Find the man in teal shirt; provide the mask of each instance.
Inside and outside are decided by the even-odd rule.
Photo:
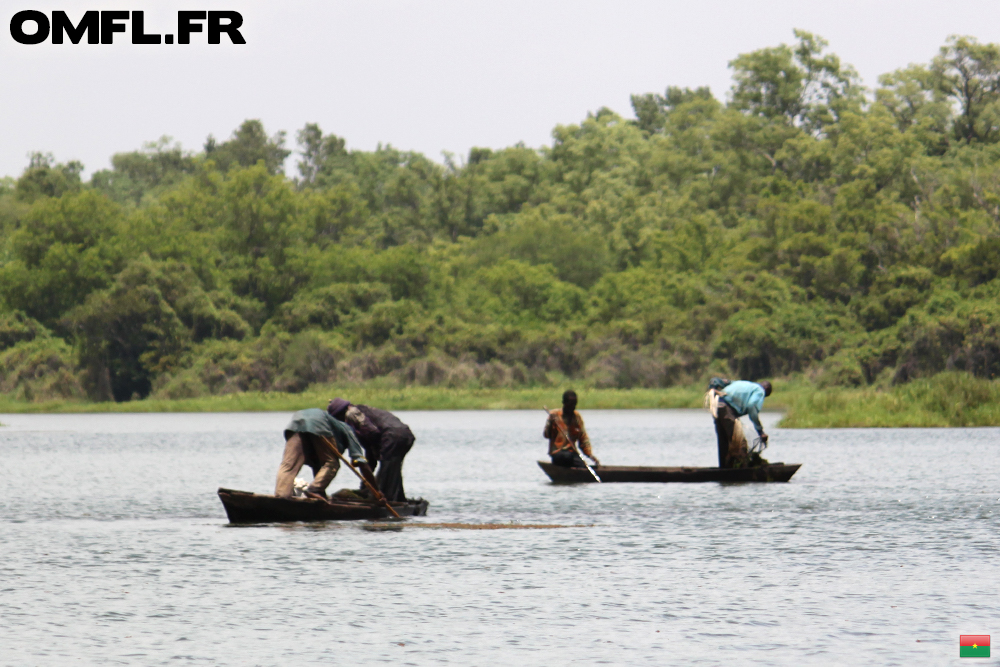
[[[720,391],[719,404],[715,422],[718,442],[719,468],[733,468],[734,461],[730,460],[729,451],[736,420],[745,415],[749,416],[762,441],[766,444],[769,437],[765,432],[758,415],[762,409],[765,397],[770,395],[772,391],[771,383],[765,380],[758,383],[746,381],[736,381],[724,386]]]
[[[303,465],[307,464],[313,469],[314,479],[306,489],[308,493],[326,497],[326,489],[338,472],[340,459],[333,450],[334,445],[340,453],[349,452],[352,463],[376,489],[375,479],[364,455],[364,451],[350,426],[333,418],[325,410],[314,408],[295,412],[285,429],[286,447],[276,480],[275,497],[292,497],[295,477]]]

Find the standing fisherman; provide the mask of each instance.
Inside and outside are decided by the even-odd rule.
[[[772,393],[772,384],[767,381],[756,382],[743,381],[727,382],[713,377],[707,397],[715,422],[719,462],[719,468],[731,468],[747,464],[749,457],[745,436],[739,421],[740,417],[748,415],[765,446],[769,438],[765,432],[759,418],[759,413],[763,408],[764,399]]]
[[[574,391],[569,390],[564,393],[562,398],[563,406],[561,410],[557,409],[550,412],[542,435],[549,440],[549,454],[553,464],[563,467],[574,467],[585,468],[586,464],[577,452],[574,443],[578,443],[581,451],[594,462],[595,467],[599,467],[599,460],[592,455],[591,445],[581,415],[576,409],[578,397]],[[569,435],[569,441],[564,437],[564,433]]]
[[[304,464],[308,464],[314,472],[314,478],[307,488],[306,492],[326,498],[326,489],[339,470],[339,457],[331,450],[334,445],[340,452],[349,451],[352,463],[371,484],[375,486],[375,479],[366,459],[362,448],[350,427],[335,419],[318,407],[295,412],[284,432],[286,446],[276,479],[275,497],[292,497],[295,477]]]
[[[353,428],[365,450],[367,460],[372,467],[378,466],[376,473],[377,487],[390,501],[406,501],[401,472],[404,458],[415,442],[415,437],[409,427],[393,414],[388,411],[364,405],[354,405],[341,397],[330,400],[327,411],[331,416]]]

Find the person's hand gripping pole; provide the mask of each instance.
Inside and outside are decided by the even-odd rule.
[[[320,436],[325,442],[335,453],[340,460],[358,477],[374,496],[395,518],[400,519],[402,518],[390,504],[383,494],[380,493],[370,481],[347,460],[336,446],[329,439],[324,436]]]

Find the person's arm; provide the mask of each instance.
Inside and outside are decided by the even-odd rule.
[[[547,439],[552,440],[554,436],[554,424],[555,420],[554,416],[550,413],[546,422],[545,427],[543,431],[543,438]]]
[[[341,453],[348,452],[352,465],[356,465],[360,462],[368,463],[364,451],[358,440],[352,427],[348,424],[340,421],[325,413],[323,414],[326,419],[326,426],[331,434],[338,449]]]
[[[360,444],[352,428],[348,427],[342,430],[343,436],[346,440],[346,449],[348,450],[352,464],[357,465],[361,463],[367,464],[368,463],[364,450]]]
[[[758,434],[764,442],[767,442],[768,436],[765,432],[759,418],[759,413],[763,406],[763,390],[760,390],[760,395],[753,395],[747,406],[747,413]]]
[[[376,499],[380,501],[384,499],[384,495],[380,492],[377,481],[368,463],[363,459],[362,459],[354,463],[355,466],[365,479],[371,486],[371,488],[376,490]]]
[[[575,416],[580,429],[580,436],[579,443],[582,453],[592,460],[595,464],[599,466],[599,461],[592,453],[592,447],[581,416],[577,413]]]
[[[747,413],[756,430],[759,434],[763,436],[764,430],[759,420],[759,413],[758,409],[756,405],[749,405]]]

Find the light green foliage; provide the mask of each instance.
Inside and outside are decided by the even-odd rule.
[[[321,288],[299,291],[293,299],[283,304],[271,322],[277,329],[293,333],[312,328],[323,330],[336,330],[353,315],[368,311],[374,304],[391,299],[390,287],[382,283],[363,283],[333,283]]]
[[[226,274],[235,293],[262,303],[266,317],[273,313],[277,306],[292,297],[296,288],[305,282],[306,277],[295,270],[291,261],[292,250],[297,240],[301,239],[303,226],[298,215],[298,201],[290,184],[283,177],[270,175],[264,166],[259,164],[248,168],[233,171],[220,188],[221,208],[217,241],[222,259],[222,271]]]
[[[148,395],[154,377],[179,365],[182,353],[193,343],[204,339],[245,338],[251,329],[240,316],[222,303],[214,303],[210,295],[205,293],[195,275],[187,266],[174,262],[157,262],[144,255],[128,263],[110,288],[91,293],[84,303],[68,313],[64,321],[78,340],[80,361],[85,370],[92,397],[101,400],[127,400]]]
[[[38,322],[19,311],[0,314],[0,351],[5,350],[21,342],[31,341],[37,338],[45,338],[50,336],[50,332]]]
[[[806,31],[796,30],[795,35],[799,41],[794,47],[783,45],[740,55],[729,64],[734,70],[734,84],[732,92],[732,104],[735,108],[769,120],[777,120],[801,126],[816,134],[822,133],[828,126],[836,122],[847,111],[860,108],[862,94],[856,73],[848,66],[842,66],[837,55],[822,53],[828,42]]]
[[[334,135],[328,135],[324,136],[318,124],[310,123],[297,133],[297,140],[301,148],[302,159],[298,163],[298,168],[301,179],[300,183],[304,186],[314,185],[319,181],[337,180],[337,172],[349,173],[349,155],[345,147],[345,140]]]
[[[139,204],[147,192],[156,192],[180,182],[186,175],[194,172],[196,168],[195,158],[183,152],[179,144],[172,144],[171,137],[163,136],[158,141],[146,143],[142,151],[115,154],[112,158],[113,169],[95,172],[91,179],[91,185],[117,202]]]
[[[522,321],[529,325],[534,322],[549,322],[557,324],[571,321],[583,311],[585,293],[578,287],[558,280],[551,265],[533,266],[514,260],[507,260],[490,267],[481,269],[474,274],[466,306],[469,311],[480,313],[489,320],[518,324]]]
[[[219,144],[210,135],[204,147],[206,158],[213,161],[218,168],[224,172],[236,166],[249,167],[255,165],[259,162],[263,162],[265,169],[271,174],[283,173],[283,162],[292,152],[284,148],[285,132],[281,131],[269,138],[260,120],[246,120],[233,133],[229,141]]]
[[[923,145],[927,155],[940,155],[948,150],[948,132],[952,114],[951,101],[939,84],[940,76],[936,70],[920,65],[911,66],[879,77],[880,86],[876,91],[876,101],[892,113],[899,131],[908,132]]]
[[[30,159],[29,166],[17,181],[14,190],[14,195],[18,200],[30,203],[42,197],[59,197],[67,193],[78,191],[81,187],[80,175],[84,167],[81,163],[74,161],[64,164],[53,164],[53,158],[52,154],[33,153]]]
[[[980,44],[975,38],[952,36],[933,63],[938,88],[947,96],[955,100],[959,106],[959,112],[954,121],[953,130],[955,137],[968,143],[979,142],[995,142],[1000,139],[1000,54],[1000,46],[993,44]]]
[[[24,223],[7,237],[5,259],[0,269],[0,296],[9,308],[22,311],[50,326],[57,325],[61,315],[83,300],[87,294],[108,284],[121,265],[122,256],[121,239],[115,236],[120,228],[121,218],[118,206],[91,190],[66,194],[57,198],[44,197],[37,200],[25,215]]]
[[[493,234],[480,236],[469,248],[480,260],[489,263],[501,262],[506,258],[520,260],[533,265],[551,265],[559,278],[585,288],[592,286],[610,267],[610,252],[606,242],[597,231],[581,230],[571,215],[555,213],[548,207],[531,208],[516,218],[516,223]]]
[[[26,340],[0,352],[0,392],[18,401],[38,402],[64,399],[82,399],[85,394],[72,349],[61,339],[48,337],[39,337],[32,340]]]
[[[884,75],[869,98],[854,73],[818,36],[796,30],[794,42],[740,55],[731,62],[735,81],[727,104],[702,87],[633,95],[634,121],[603,108],[555,129],[548,147],[473,148],[464,159],[446,154],[442,163],[385,144],[366,152],[310,123],[298,132],[297,178],[284,176],[284,132],[269,135],[259,121],[247,120],[222,144],[209,139],[202,154],[187,154],[167,139],[112,158],[112,167],[80,183],[80,166],[36,154],[22,177],[0,184],[0,346],[20,351],[11,368],[43,368],[33,361],[47,354],[56,375],[69,367],[68,394],[126,401],[134,397],[183,400],[248,392],[306,392],[319,385],[446,388],[476,392],[575,384],[579,389],[647,391],[696,386],[711,375],[798,377],[792,391],[892,392],[946,372],[987,379],[1000,376],[1000,46],[951,37],[933,61]],[[6,390],[24,398],[52,398],[52,384],[19,381]]]

